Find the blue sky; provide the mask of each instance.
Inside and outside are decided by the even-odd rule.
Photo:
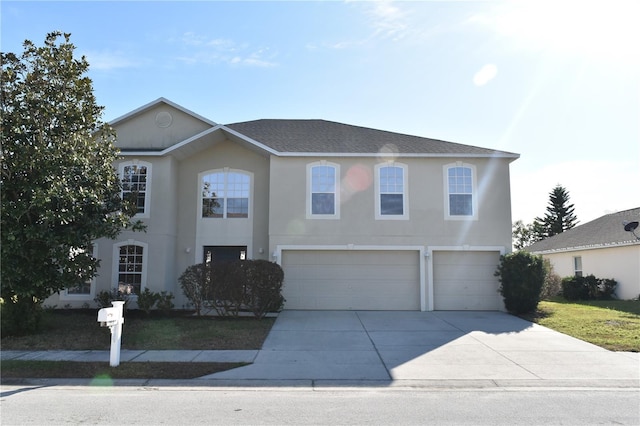
[[[511,165],[513,219],[528,222],[545,213],[549,192],[557,183],[567,187],[581,224],[611,212],[640,206],[640,47],[640,1],[604,1],[540,0],[515,2],[487,1],[391,2],[355,1],[226,2],[204,1],[191,2],[95,1],[43,2],[1,1],[1,51],[21,52],[25,38],[41,46],[47,33],[54,30],[69,32],[79,54],[87,57],[98,103],[106,107],[104,118],[107,122],[162,96],[214,121],[223,124],[262,118],[317,118],[515,152],[522,156]]]

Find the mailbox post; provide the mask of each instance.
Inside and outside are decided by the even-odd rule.
[[[120,362],[120,353],[121,343],[122,327],[124,322],[123,311],[124,301],[112,301],[112,307],[103,308],[98,311],[98,321],[102,327],[109,327],[111,331],[110,362],[110,367],[117,367]]]

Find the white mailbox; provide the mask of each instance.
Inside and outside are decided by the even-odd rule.
[[[115,367],[119,365],[120,359],[120,353],[122,329],[124,321],[123,315],[124,301],[112,301],[112,307],[103,308],[99,310],[97,320],[101,326],[110,328],[111,332],[110,364],[110,366]]]
[[[116,325],[118,321],[118,313],[116,307],[109,307],[100,309],[98,313],[98,317],[97,321],[100,322],[100,326],[105,327],[110,327]]]

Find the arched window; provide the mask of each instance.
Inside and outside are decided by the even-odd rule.
[[[146,286],[147,248],[147,244],[133,241],[129,241],[114,245],[114,262],[116,289],[123,294],[132,295],[139,295]]]
[[[212,173],[206,174],[202,177],[201,185],[202,203],[202,218],[248,218],[249,214],[250,180],[250,176],[246,173],[235,171],[217,171]]]

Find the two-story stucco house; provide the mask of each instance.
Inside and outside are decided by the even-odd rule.
[[[510,163],[518,158],[517,154],[320,120],[291,120],[269,119],[221,125],[161,98],[110,122],[117,132],[117,143],[123,158],[115,165],[124,181],[124,192],[138,193],[138,217],[147,224],[147,232],[124,232],[115,240],[97,240],[94,254],[102,260],[98,276],[91,283],[52,297],[51,304],[81,306],[103,290],[125,287],[136,293],[145,289],[173,292],[177,308],[188,306],[176,279],[188,266],[205,261],[230,258],[271,260],[280,263],[285,271],[284,294],[287,309],[430,310],[498,310],[503,308],[495,272],[501,254],[511,250]]]

